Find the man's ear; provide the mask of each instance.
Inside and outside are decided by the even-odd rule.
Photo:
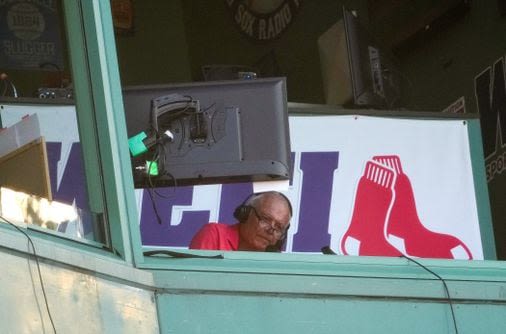
[[[251,211],[251,206],[249,205],[240,204],[234,211],[233,216],[241,223],[245,222],[248,218]]]

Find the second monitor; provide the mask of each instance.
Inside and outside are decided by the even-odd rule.
[[[290,171],[290,142],[288,120],[286,84],[285,78],[265,78],[263,79],[206,82],[166,85],[158,85],[127,87],[123,88],[123,95],[132,159],[135,186],[139,188],[167,186],[256,181],[279,180],[289,179]]]

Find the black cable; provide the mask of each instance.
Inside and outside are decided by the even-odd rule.
[[[164,144],[160,144],[157,146],[157,150],[153,156],[152,160],[148,163],[147,170],[147,174],[149,186],[147,190],[151,200],[152,207],[156,217],[157,221],[161,226],[162,220],[157,207],[155,200],[155,196],[153,194],[166,199],[171,197],[163,195],[155,190],[155,187],[152,180],[150,170],[151,172],[151,165],[156,162],[160,166],[161,164],[161,169],[164,175],[169,175],[174,181],[174,190],[177,186],[177,182],[173,175],[166,171],[165,170],[164,162],[162,165],[159,160],[165,160]],[[160,149],[163,153],[162,155],[162,159],[160,159]]]
[[[400,257],[405,258],[409,261],[411,261],[436,277],[442,282],[446,293],[447,299],[448,302],[450,307],[455,333],[458,334],[458,329],[456,321],[455,313],[454,312],[452,300],[450,296],[449,290],[447,286],[446,281],[439,275],[425,266],[413,259],[409,257],[404,255],[400,255]]]
[[[167,108],[165,107],[168,106],[176,104],[185,103],[186,101],[187,107],[184,108],[187,109],[189,104],[190,104],[195,101],[197,101],[190,95],[178,95],[187,99],[185,100],[170,100],[172,101],[162,103],[160,100],[164,98],[163,96],[152,100],[156,102],[156,103],[160,102],[160,105],[157,105],[156,108],[157,109]],[[168,95],[164,97],[166,98],[169,96]],[[173,95],[177,95],[179,94],[175,94]]]
[[[161,226],[162,222],[162,221],[158,211],[158,209],[154,200],[153,193],[152,195],[152,190],[153,189],[149,188],[147,190],[151,200],[153,210],[155,214],[157,221]]]
[[[165,146],[163,143],[159,143],[157,146],[157,152],[156,157],[157,155],[158,172],[158,176],[160,176],[160,174],[164,174],[166,170],[166,157]]]
[[[216,102],[214,102],[202,110],[202,113],[204,113],[208,111],[209,109],[213,108],[216,104]]]
[[[159,214],[154,195],[164,198],[171,198],[156,191],[151,175],[151,167],[153,163],[157,164],[159,178],[161,175],[168,176],[174,181],[174,193],[177,186],[177,180],[172,174],[168,172],[165,165],[166,150],[166,145],[161,141],[160,127],[165,128],[169,128],[169,125],[174,121],[179,120],[181,123],[181,118],[185,116],[201,112],[197,109],[193,110],[191,107],[195,100],[190,96],[183,96],[189,100],[185,101],[178,100],[166,103],[159,106],[153,106],[152,115],[151,130],[155,133],[156,143],[155,151],[151,160],[148,164],[146,172],[147,172],[148,187],[147,190],[151,200],[153,210],[157,220],[160,225],[162,224],[162,220]],[[168,106],[175,104],[180,104],[181,102],[186,103],[185,107],[171,111],[167,110]],[[153,125],[153,121],[155,114],[157,118],[157,126]],[[163,116],[161,120],[157,117]],[[189,112],[190,108],[193,112]],[[184,130],[183,125],[182,128]]]
[[[183,96],[189,99],[186,101],[182,101],[180,100],[174,101],[153,107],[152,112],[151,110],[152,116],[151,127],[156,133],[158,137],[159,133],[159,128],[167,128],[169,127],[165,124],[169,124],[178,119],[182,117],[194,114],[202,113],[203,111],[198,110],[198,108],[192,108],[194,103],[197,103],[198,107],[198,100],[193,99],[193,97],[189,96]],[[185,103],[187,104],[182,108],[170,110],[168,106]],[[156,115],[156,120],[157,126],[155,127],[153,123],[153,120]],[[161,124],[166,126],[160,126]]]
[[[193,254],[182,252],[178,252],[167,250],[154,250],[150,251],[146,251],[142,253],[146,256],[150,256],[157,255],[161,254],[169,256],[173,258],[198,258],[217,259],[224,259],[224,257],[222,254],[214,255],[208,255],[210,256],[204,255]]]
[[[150,183],[151,187],[152,187],[155,194],[160,197],[166,199],[173,197],[175,195],[176,189],[178,185],[177,183],[177,179],[168,171],[165,165],[166,160],[165,157],[167,156],[166,149],[166,145],[164,145],[160,144],[158,148],[158,160],[159,164],[161,167],[158,171],[164,176],[169,176],[173,181],[173,192],[174,193],[169,196],[167,196],[163,195],[155,190],[155,188],[152,183]]]
[[[149,188],[154,188],[154,186],[153,182],[151,178],[151,168],[153,163],[159,164],[158,163],[158,154],[156,151],[155,153],[149,162],[146,167],[146,172]]]
[[[172,174],[166,171],[165,171],[163,175],[168,176],[173,180],[173,185],[172,190],[173,188],[172,194],[166,195],[164,195],[159,192],[154,188],[153,187],[153,192],[159,197],[166,199],[169,199],[174,197],[176,192],[177,186],[178,188],[177,180]]]
[[[152,193],[154,188],[154,186],[151,179],[151,166],[154,162],[158,162],[158,151],[153,157],[153,158],[149,163],[147,169],[147,171],[149,186],[147,190],[151,200],[152,206],[153,209],[157,220],[160,225],[162,224],[162,221],[160,216]]]
[[[54,333],[57,333],[53,319],[50,310],[48,301],[42,276],[39,262],[35,247],[31,238],[29,235],[15,224],[11,222],[7,219],[4,217],[0,215],[0,218],[20,232],[25,235],[29,242],[32,248],[37,267],[38,273],[39,278],[46,308],[49,317]]]

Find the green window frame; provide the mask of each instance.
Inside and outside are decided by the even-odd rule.
[[[121,164],[128,155],[127,146],[118,144],[126,141],[126,133],[123,112],[115,45],[109,1],[62,0],[62,4],[68,43],[70,63],[74,86],[76,111],[83,153],[85,173],[91,208],[98,212],[104,212],[107,222],[106,231],[110,244],[107,251],[119,256],[128,263],[133,263],[131,239],[127,222],[135,219],[134,197],[131,176]]]
[[[241,252],[224,252],[224,259],[219,260],[198,258],[172,262],[170,258],[158,257],[144,257],[140,235],[138,215],[136,208],[133,183],[129,155],[118,65],[109,1],[64,0],[64,13],[67,27],[73,78],[75,79],[76,106],[79,111],[79,124],[81,132],[85,133],[88,126],[97,125],[97,136],[87,133],[82,139],[85,159],[92,161],[85,168],[102,171],[106,208],[111,236],[112,246],[121,256],[123,260],[138,268],[145,269],[209,272],[248,272],[295,273],[314,274],[334,263],[342,263],[354,272],[358,262],[363,271],[361,276],[376,276],[379,272],[389,276],[392,265],[396,268],[406,260],[376,257],[359,259],[343,257],[333,258],[323,255],[272,254]],[[468,269],[484,266],[495,268],[494,271],[502,272],[506,267],[506,263],[495,261],[485,261],[481,264],[470,262],[443,260],[426,260],[432,264],[441,267],[451,275],[468,277]],[[488,197],[486,187],[478,186],[479,195],[486,201]],[[493,245],[485,250],[486,258],[494,258]],[[490,221],[490,212],[486,210],[480,212],[480,218]],[[481,146],[477,145],[471,147],[476,156],[482,156]],[[479,161],[472,161],[479,173],[485,174]],[[479,126],[473,125],[472,136],[480,136]],[[88,181],[100,184],[98,178]],[[94,160],[100,155],[101,161]],[[485,237],[490,240],[490,234]]]

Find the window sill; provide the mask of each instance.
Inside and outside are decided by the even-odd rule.
[[[139,270],[119,257],[115,255],[110,251],[97,246],[96,243],[86,243],[56,236],[38,230],[24,229],[33,242],[39,260],[52,266],[72,268],[92,275],[99,275],[108,277],[113,280],[146,287],[152,290],[153,284],[152,276],[148,271]],[[27,240],[26,236],[12,227],[5,224],[5,226],[0,226],[0,244],[2,248],[7,249],[19,256],[25,256],[33,257],[34,253],[31,246]]]
[[[235,293],[290,294],[302,295],[359,296],[375,298],[402,298],[447,299],[441,280],[416,263],[404,258],[340,256],[313,254],[292,254],[239,252],[189,251],[196,254],[207,255],[223,254],[224,259],[182,258],[172,258],[161,255],[146,258],[141,267],[152,271],[156,287],[179,293],[191,293],[196,291],[212,293],[222,292]],[[452,298],[464,301],[506,302],[506,295],[502,292],[506,287],[506,263],[497,261],[477,261],[425,259],[415,259],[420,263],[443,278],[448,286]]]

